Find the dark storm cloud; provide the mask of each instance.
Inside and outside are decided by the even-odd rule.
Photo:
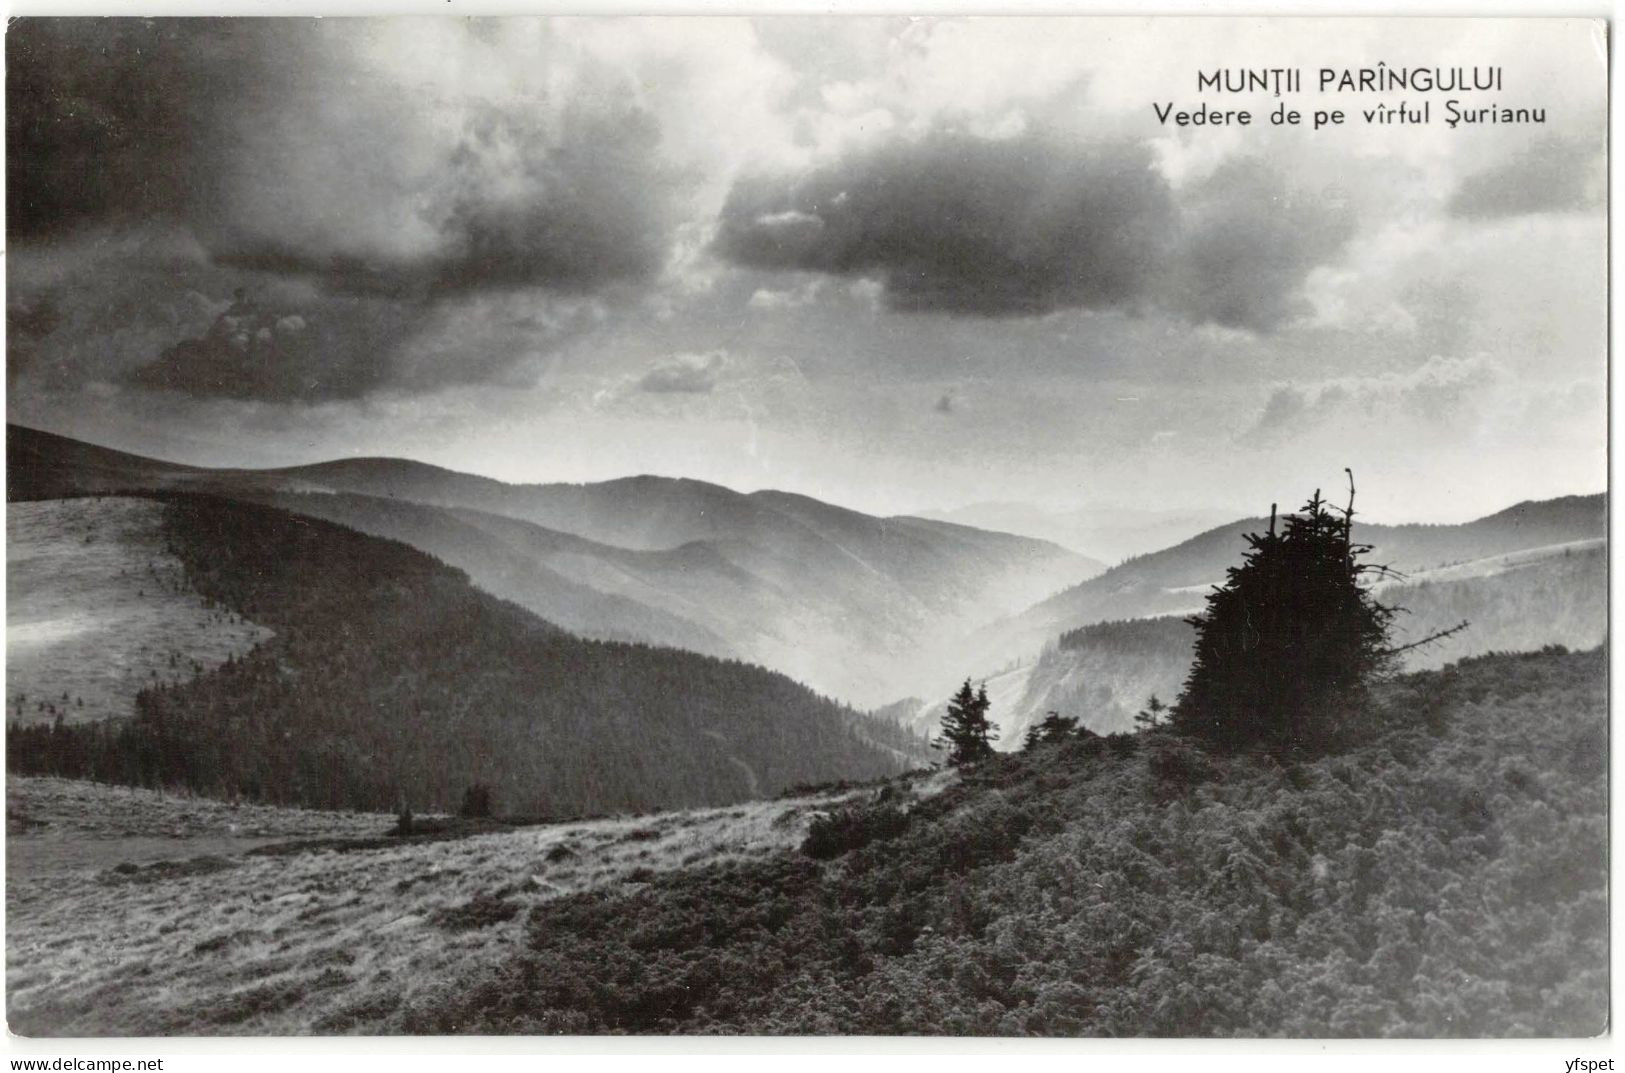
[[[176,242],[171,232],[150,228],[113,237],[99,232],[96,239],[55,242],[43,250],[18,243],[10,251],[7,285],[7,365],[10,382],[26,377],[54,391],[72,390],[88,383],[114,383],[183,336],[202,332],[224,304],[203,295],[215,273],[195,243]]]
[[[14,254],[8,285],[7,373],[61,393],[90,383],[135,385],[201,397],[306,403],[359,398],[383,392],[426,392],[461,384],[508,382],[530,356],[591,324],[591,302],[489,293],[448,296],[433,303],[329,292],[298,279],[222,266],[180,232],[151,228],[112,237],[105,232]]]
[[[210,89],[236,81],[254,53],[243,35],[232,34],[220,20],[166,21],[22,18],[7,26],[7,228],[13,239],[30,239],[86,224],[184,213],[200,180],[198,129],[208,125],[215,101]]]
[[[521,318],[502,311],[495,326],[455,323],[488,294],[532,293],[532,305],[590,296],[651,279],[664,267],[678,220],[682,178],[670,174],[658,153],[661,133],[627,74],[574,57],[553,98],[452,96],[414,80],[399,84],[367,66],[363,55],[378,24],[306,19],[97,20],[24,18],[8,31],[8,210],[12,240],[38,249],[79,248],[135,228],[170,228],[201,242],[203,261],[165,283],[165,265],[144,263],[142,248],[99,257],[77,283],[126,295],[135,333],[124,331],[119,363],[104,378],[207,396],[308,401],[503,379],[557,331],[526,333]],[[205,322],[154,344],[138,372],[128,369],[127,346],[158,334],[145,311],[172,304],[188,287],[223,303],[236,287],[284,292],[242,346],[239,332]],[[8,304],[8,317],[29,344],[19,357],[33,365],[59,358],[57,376],[98,364],[88,354],[113,330],[74,316],[51,338],[32,346],[50,293]],[[489,349],[467,355],[448,338],[449,326],[463,327]],[[305,334],[276,333],[274,324],[290,316],[304,318]]]
[[[321,312],[285,313],[261,306],[241,289],[231,304],[198,336],[185,338],[162,351],[154,361],[131,370],[124,378],[129,383],[202,397],[299,401],[357,398],[390,384],[392,371],[388,356],[410,327],[385,303],[355,299],[336,299],[321,303]],[[347,360],[331,360],[337,354]]]
[[[13,336],[28,340],[36,340],[49,336],[61,324],[61,314],[54,299],[48,296],[30,302],[26,300],[7,304],[7,331]]]
[[[740,265],[878,278],[890,308],[997,316],[1037,314],[1060,308],[1107,308],[1134,304],[1150,287],[1171,229],[1172,203],[1167,186],[1152,169],[1148,151],[1128,144],[1084,149],[1035,136],[996,141],[955,134],[936,134],[917,142],[895,144],[852,157],[788,183],[760,180],[736,184],[723,212],[717,245],[722,254]]]
[[[1581,209],[1598,205],[1603,181],[1602,161],[1595,149],[1575,142],[1549,139],[1513,154],[1492,166],[1468,176],[1455,191],[1448,208],[1453,215],[1465,218],[1492,218]]]
[[[1246,161],[1229,164],[1188,190],[1176,192],[1153,166],[1148,148],[1133,144],[1077,145],[1035,133],[1004,141],[941,133],[859,154],[790,181],[758,179],[737,183],[724,210],[715,248],[726,258],[745,266],[878,279],[890,309],[992,317],[1042,314],[1061,309],[1163,309],[1193,321],[1258,331],[1272,330],[1297,311],[1292,298],[1308,270],[1332,256],[1353,232],[1349,213],[1289,194],[1262,164]]]
[[[8,32],[8,207],[13,235],[26,239],[96,223],[169,217],[193,227],[220,261],[264,271],[311,274],[343,291],[392,294],[533,285],[585,293],[619,280],[644,279],[662,267],[673,222],[661,193],[673,183],[656,161],[659,127],[630,97],[630,84],[610,71],[587,77],[554,123],[539,123],[527,108],[469,105],[455,114],[460,128],[442,143],[423,144],[421,101],[349,75],[347,54],[366,29],[319,25],[315,20],[147,20],[23,19]],[[394,241],[403,224],[423,232],[415,244]]]
[[[246,288],[211,321],[120,376],[124,382],[202,397],[306,403],[362,398],[383,394],[420,394],[465,385],[494,384],[521,386],[540,368],[546,353],[598,322],[593,302],[567,299],[551,301],[499,292],[453,296],[434,302],[403,302],[375,296],[320,293],[311,298],[279,299],[273,290],[263,301]]]
[[[405,250],[379,250],[376,236],[388,229],[387,219],[369,223],[369,233],[347,244],[344,233],[305,230],[291,238],[276,213],[257,211],[255,180],[241,183],[228,224],[214,244],[221,261],[262,270],[311,275],[336,292],[427,298],[491,288],[539,287],[570,294],[591,293],[620,282],[647,280],[665,263],[674,218],[663,192],[671,183],[656,160],[659,131],[651,116],[608,95],[587,106],[567,107],[559,130],[544,134],[523,115],[483,107],[468,119],[456,144],[412,196],[428,207],[414,222],[430,230],[430,239]],[[285,150],[319,157],[332,151],[328,132],[317,129],[288,135]],[[408,116],[386,125],[397,130],[411,124]],[[341,169],[332,176],[334,183],[348,180]]]

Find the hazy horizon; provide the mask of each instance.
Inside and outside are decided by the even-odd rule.
[[[1004,499],[968,501],[944,505],[926,504],[881,515],[920,517],[936,514],[952,514],[982,508],[1012,507],[1058,518],[1075,513],[1120,513],[1144,515],[1226,515],[1217,525],[1268,515],[1268,505],[1260,509],[1212,503],[1173,503],[1164,505],[1103,501],[1082,501],[1068,505]],[[809,496],[836,507],[870,513],[850,503],[818,496],[792,486],[737,486],[676,473],[634,472],[588,481],[513,481],[492,474],[443,465],[432,460],[404,455],[362,455],[314,456],[304,460],[270,466],[242,466],[214,463],[186,455],[144,454],[153,460],[207,469],[278,469],[359,460],[382,459],[429,465],[461,474],[495,480],[512,485],[539,484],[593,484],[649,477],[676,480],[692,480],[720,487],[744,496],[762,492],[781,492]],[[1363,507],[1359,512],[1364,522],[1388,525],[1423,524],[1458,524],[1494,514],[1531,499],[1511,499],[1491,509],[1458,517],[1415,518],[1374,517]],[[1573,496],[1608,495],[1607,487],[1537,497],[1535,501]],[[1319,490],[1334,500],[1347,491],[1345,486],[1329,484]],[[109,442],[82,440],[96,446],[142,455],[138,451]],[[1273,500],[1283,514],[1295,511],[1301,504],[1295,500]],[[993,528],[969,522],[956,522],[978,528]],[[68,433],[50,429],[35,429],[60,435]],[[1072,549],[1090,554],[1086,547]],[[1311,489],[1298,498],[1306,499]]]

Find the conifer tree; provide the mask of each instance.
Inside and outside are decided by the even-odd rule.
[[[1142,731],[1154,729],[1165,724],[1169,708],[1153,693],[1149,699],[1147,707],[1136,714],[1135,719],[1136,731]]]
[[[459,810],[459,815],[464,818],[490,818],[493,814],[493,795],[490,787],[482,783],[474,783],[465,790]]]
[[[992,744],[997,738],[997,730],[987,717],[990,704],[984,683],[978,690],[973,690],[968,678],[949,703],[942,721],[941,736],[932,743],[934,748],[948,749],[948,765],[957,767],[987,758],[993,751]]]
[[[1226,583],[1210,592],[1204,612],[1188,620],[1197,630],[1194,663],[1172,713],[1175,729],[1227,746],[1261,745],[1275,749],[1314,752],[1334,744],[1363,703],[1368,686],[1394,663],[1387,632],[1395,610],[1378,604],[1362,580],[1367,573],[1384,574],[1387,568],[1360,562],[1371,547],[1352,542],[1353,492],[1352,476],[1348,508],[1329,507],[1317,491],[1298,515],[1288,516],[1278,533],[1273,509],[1268,533],[1246,535],[1248,548],[1240,565],[1229,569]]]

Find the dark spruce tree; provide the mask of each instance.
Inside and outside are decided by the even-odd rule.
[[[940,737],[932,743],[934,748],[948,750],[948,764],[955,767],[973,763],[991,756],[993,752],[992,742],[997,740],[997,730],[988,718],[990,702],[984,685],[974,691],[968,678],[949,703],[942,721]]]
[[[1202,613],[1188,620],[1197,630],[1193,666],[1171,714],[1174,729],[1224,747],[1261,747],[1287,753],[1315,753],[1337,745],[1351,729],[1370,685],[1393,665],[1387,632],[1396,610],[1379,605],[1364,582],[1368,575],[1385,575],[1387,568],[1360,561],[1372,549],[1352,541],[1353,489],[1351,476],[1349,507],[1336,509],[1322,500],[1318,490],[1299,514],[1288,516],[1278,532],[1273,508],[1268,533],[1246,535],[1248,546],[1240,565],[1229,569],[1226,583],[1213,589]]]
[[[475,783],[467,788],[464,792],[458,814],[463,818],[476,819],[491,818],[494,814],[493,792],[489,786],[483,783]]]

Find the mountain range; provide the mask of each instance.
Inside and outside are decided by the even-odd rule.
[[[400,459],[354,459],[276,470],[212,470],[148,459],[17,426],[8,426],[8,472],[12,499],[42,499],[94,492],[190,489],[274,505],[410,544],[468,573],[475,584],[581,636],[671,645],[763,664],[842,700],[871,707],[931,686],[956,672],[959,639],[995,618],[1018,613],[1035,601],[1100,572],[1102,563],[1045,541],[908,516],[875,517],[783,491],[742,493],[704,482],[644,476],[593,484],[513,485]]]
[[[643,476],[599,483],[514,485],[400,459],[352,459],[274,470],[211,469],[153,460],[10,425],[8,466],[12,499],[53,499],[95,492],[194,491],[276,508],[410,545],[464,572],[475,585],[583,638],[668,646],[767,666],[832,697],[869,707],[922,735],[934,730],[949,690],[967,675],[986,681],[1008,749],[1044,710],[1063,710],[1101,733],[1126,729],[1152,693],[1172,701],[1189,665],[1190,626],[1183,622],[1245,550],[1244,536],[1271,524],[1264,516],[1235,520],[1103,570],[1100,563],[1047,541],[913,516],[875,517],[783,491],[743,493],[703,482]],[[1402,576],[1383,585],[1383,598],[1407,608],[1396,629],[1396,645],[1468,618],[1473,628],[1446,643],[1406,654],[1413,669],[1493,649],[1594,645],[1605,638],[1606,498],[1594,494],[1523,503],[1461,525],[1355,523],[1354,539],[1373,546],[1369,558]],[[1189,525],[1203,512],[1151,512],[1123,524]],[[985,505],[980,516],[1028,524],[1020,508]]]

